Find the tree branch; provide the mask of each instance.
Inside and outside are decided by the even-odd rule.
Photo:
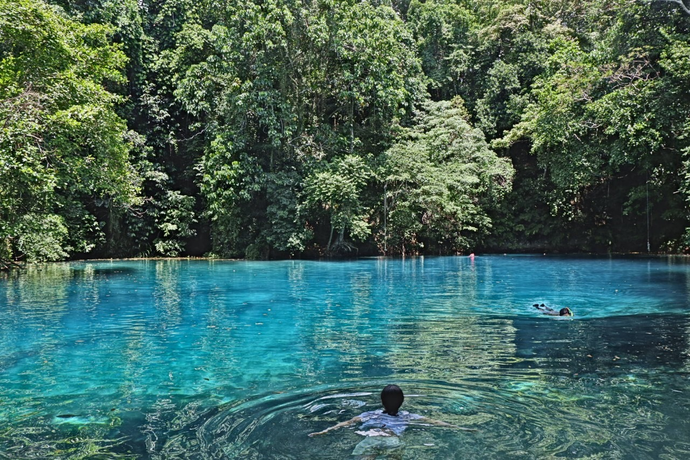
[[[664,2],[669,2],[678,4],[683,10],[686,14],[690,15],[690,9],[684,4],[684,0],[658,0]]]

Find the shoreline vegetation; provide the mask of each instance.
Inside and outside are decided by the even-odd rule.
[[[0,0],[0,257],[0,270],[26,262],[113,258],[201,256],[252,260],[340,258],[380,255],[444,255],[476,253],[690,254],[690,15],[682,1],[575,0],[356,0],[190,2],[186,0],[124,0],[117,2],[77,2],[66,0]]]

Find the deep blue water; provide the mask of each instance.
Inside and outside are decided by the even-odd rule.
[[[477,430],[473,432],[413,425],[402,436],[403,446],[390,458],[690,458],[690,266],[684,258],[612,258],[528,256],[479,256],[473,261],[466,257],[372,259],[344,262],[121,261],[50,264],[0,276],[0,458],[349,458],[362,439],[354,426],[313,438],[306,435],[378,407],[378,393],[385,384],[398,383],[406,393],[405,410]],[[572,320],[542,316],[531,305],[569,306],[576,314]]]

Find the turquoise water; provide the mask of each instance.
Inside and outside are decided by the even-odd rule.
[[[385,384],[398,383],[406,393],[405,410],[477,430],[473,433],[440,427],[412,426],[403,434],[402,458],[690,458],[690,265],[682,258],[567,258],[536,256],[483,256],[397,259],[368,259],[346,262],[123,261],[52,264],[0,276],[0,458],[256,458],[349,458],[362,439],[355,426],[312,438],[306,435],[378,407],[378,393]],[[571,307],[576,317],[566,320],[538,315],[532,303]]]

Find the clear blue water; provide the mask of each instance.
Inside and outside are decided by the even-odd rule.
[[[403,446],[393,458],[690,458],[690,265],[682,258],[616,258],[521,256],[481,256],[472,261],[467,257],[372,259],[344,262],[119,261],[52,264],[0,276],[0,458],[256,458],[349,458],[363,439],[352,426],[313,439],[306,435],[378,407],[378,393],[385,384],[398,383],[406,393],[405,410],[477,430],[473,433],[440,427],[412,426],[402,435]],[[532,308],[533,303],[570,307],[576,313],[573,319],[545,317]]]

